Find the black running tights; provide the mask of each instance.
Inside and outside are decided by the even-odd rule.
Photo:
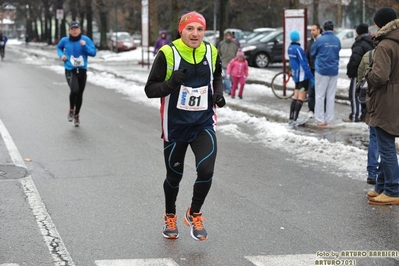
[[[211,187],[217,151],[217,141],[215,133],[211,130],[203,130],[198,135],[196,139],[190,143],[176,142],[173,143],[164,141],[164,156],[167,173],[166,174],[166,178],[163,185],[165,197],[165,209],[166,213],[176,213],[176,206],[175,204],[179,190],[179,184],[183,176],[185,154],[189,145],[190,145],[195,157],[197,176],[193,189],[193,195],[191,205],[191,212],[199,212]]]
[[[67,82],[70,88],[70,94],[69,98],[70,102],[70,109],[74,109],[75,111],[75,115],[79,115],[82,104],[83,98],[83,93],[85,88],[87,77],[87,75],[86,70],[80,68],[78,72],[76,69],[75,69],[70,71],[69,70],[65,70],[65,74]]]

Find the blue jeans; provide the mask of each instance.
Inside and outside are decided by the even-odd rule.
[[[375,127],[370,126],[369,129],[369,142],[367,158],[367,166],[368,178],[375,179],[376,179],[377,175],[378,175],[379,163],[378,159],[379,159],[378,145],[377,142]]]
[[[229,78],[227,78],[227,69],[223,69],[224,79],[223,78],[224,91],[227,93],[231,93],[231,86],[232,88],[231,79]]]
[[[378,150],[379,151],[381,160],[380,165],[380,170],[375,187],[375,191],[380,194],[380,193],[384,193],[388,196],[399,197],[399,168],[395,144],[395,137],[382,129],[378,127],[375,127],[377,140]]]

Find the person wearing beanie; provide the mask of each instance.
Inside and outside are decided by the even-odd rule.
[[[298,42],[300,39],[300,35],[298,31],[294,30],[290,32],[290,38],[291,42]]]
[[[185,156],[189,145],[194,154],[196,165],[195,166],[197,176],[193,186],[193,195],[189,207],[183,215],[185,223],[190,227],[190,234],[193,239],[200,241],[206,240],[208,235],[203,225],[203,218],[201,209],[211,187],[216,160],[217,148],[216,128],[217,124],[217,107],[222,108],[225,104],[223,93],[222,72],[221,63],[218,51],[214,45],[203,41],[206,28],[206,21],[200,13],[192,11],[182,15],[179,21],[178,28],[179,38],[168,44],[161,47],[156,55],[144,89],[148,98],[160,98],[160,108],[164,158],[166,171],[166,177],[163,182],[165,204],[164,221],[162,234],[165,239],[175,239],[179,237],[179,232],[177,226],[177,215],[176,202],[179,190],[184,189],[180,184],[183,177]]]
[[[334,118],[335,102],[335,96],[336,92],[339,68],[339,52],[341,49],[341,43],[338,37],[335,36],[334,31],[334,25],[331,20],[327,20],[323,25],[324,30],[322,34],[312,46],[311,49],[311,55],[315,60],[315,124],[318,126],[331,126]]]
[[[351,48],[351,55],[347,65],[347,70],[346,74],[350,80],[348,95],[351,106],[351,111],[348,117],[341,119],[345,122],[363,122],[366,111],[365,108],[365,104],[361,104],[356,96],[357,76],[357,70],[360,63],[364,54],[370,50],[374,49],[374,44],[372,39],[368,31],[368,24],[363,23],[356,26],[356,31],[357,35],[353,44]]]
[[[248,63],[243,52],[239,49],[236,54],[236,57],[230,61],[227,67],[227,76],[232,78],[232,87],[231,96],[234,100],[235,97],[235,93],[239,83],[240,89],[238,95],[238,96],[241,100],[243,98],[243,94],[246,78],[247,80],[248,74]]]
[[[238,50],[238,47],[237,42],[234,41],[232,33],[230,31],[226,31],[225,34],[224,40],[221,41],[218,45],[218,51],[221,59],[224,78],[223,82],[224,86],[224,90],[227,94],[231,95],[232,83],[231,79],[227,76],[227,67],[230,61],[236,57],[236,54]]]
[[[69,25],[69,36],[63,37],[57,45],[57,54],[61,61],[63,61],[65,70],[65,77],[70,88],[69,101],[69,108],[67,118],[69,122],[74,122],[75,127],[80,126],[80,112],[83,100],[83,94],[85,89],[87,78],[88,56],[92,57],[96,56],[96,48],[92,40],[88,36],[82,35],[80,24],[78,21],[72,21]]]
[[[381,28],[385,26],[388,23],[396,19],[397,19],[397,13],[393,8],[389,7],[383,7],[377,11],[374,17],[374,21],[377,26],[377,27]]]
[[[290,37],[291,41],[292,41],[287,50],[292,76],[295,82],[295,88],[293,97],[290,105],[289,120],[289,124],[295,125],[297,120],[304,101],[305,101],[309,84],[314,83],[314,78],[311,72],[305,52],[299,43],[300,35],[298,31],[295,30],[290,32]]]
[[[399,96],[399,21],[395,10],[389,7],[385,7],[378,10],[374,17],[374,21],[379,29],[374,38],[374,42],[376,46],[373,54],[371,67],[367,68],[365,72],[365,76],[368,84],[366,100],[366,107],[367,109],[365,121],[370,127],[374,127],[377,141],[377,145],[380,156],[380,165],[376,183],[374,189],[367,193],[368,201],[370,205],[399,205],[399,168],[395,141],[399,134],[399,118],[398,120],[399,106],[398,102]]]
[[[369,29],[369,25],[365,23],[362,23],[357,26],[356,27],[356,31],[357,35],[359,35],[368,34],[369,32],[368,27]]]

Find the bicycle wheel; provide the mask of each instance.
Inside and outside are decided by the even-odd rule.
[[[272,80],[271,87],[273,93],[277,98],[284,99],[290,98],[293,96],[295,88],[295,83],[293,79],[289,74],[284,72],[280,72],[274,76]]]

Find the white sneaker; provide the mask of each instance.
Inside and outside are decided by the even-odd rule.
[[[308,118],[310,119],[314,117],[314,113],[312,111],[308,111]]]

